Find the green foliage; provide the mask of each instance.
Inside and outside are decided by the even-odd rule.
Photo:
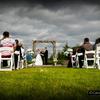
[[[67,60],[67,56],[64,54],[65,50],[66,52],[68,48],[69,48],[67,44],[64,45],[66,46],[64,46],[62,51],[57,53],[57,60],[58,60],[57,64],[65,65],[64,64],[65,60]],[[49,59],[52,60],[53,60],[53,55],[51,55]],[[53,61],[50,62],[55,63]]]
[[[72,48],[72,49],[76,49],[80,47],[81,46],[77,45],[73,47]]]
[[[48,59],[48,65],[53,65],[54,64],[53,59]]]
[[[59,64],[64,65],[64,61],[68,59],[67,58],[65,54],[64,56],[64,52],[58,52],[57,57],[57,61],[58,59],[57,64]],[[52,65],[54,63],[53,60],[53,56],[51,56],[50,59],[52,61]]]
[[[58,60],[66,60],[67,57],[66,56],[64,53],[65,52],[58,52],[57,56]]]
[[[45,68],[41,67],[35,68],[29,68],[15,71],[9,72],[0,72],[0,100],[98,100],[100,99],[100,95],[88,95],[88,91],[91,90],[100,90],[100,71],[96,69],[77,69],[60,67],[56,68],[53,65],[52,68]]]
[[[67,51],[68,47],[69,48],[68,44],[64,44],[66,45],[63,47],[63,52]]]

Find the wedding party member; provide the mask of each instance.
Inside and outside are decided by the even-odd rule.
[[[35,61],[35,65],[43,65],[42,56],[41,58],[40,52],[41,52],[38,48],[37,53],[36,60]]]
[[[45,48],[44,57],[45,61],[45,65],[49,64],[48,63],[48,51],[46,46]]]
[[[9,32],[5,31],[3,34],[3,37],[0,42],[1,42],[0,45],[2,47],[13,47],[15,50],[16,45],[15,40],[9,37]],[[7,66],[7,61],[5,59],[3,62],[3,66]],[[5,56],[6,56],[6,55],[5,54]]]

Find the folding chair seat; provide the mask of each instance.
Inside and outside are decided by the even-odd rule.
[[[89,51],[85,51],[84,58],[84,67],[87,68],[95,68],[95,51],[93,50]]]
[[[95,56],[96,58],[96,62],[95,62],[97,66],[98,69],[100,69],[100,44],[97,44],[96,47],[96,52]]]
[[[0,47],[0,70],[4,71],[8,70],[12,70],[13,69],[14,57],[13,47]],[[3,65],[3,61],[7,60],[5,61],[7,61],[7,66],[4,67]]]
[[[27,67],[26,54],[25,49],[23,48],[21,48],[22,57],[21,62],[21,68],[24,69],[22,68]]]

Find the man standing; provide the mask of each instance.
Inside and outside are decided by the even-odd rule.
[[[46,46],[45,48],[44,58],[45,60],[45,65],[49,64],[48,63],[48,51]]]

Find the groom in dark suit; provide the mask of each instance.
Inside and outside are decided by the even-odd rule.
[[[45,65],[49,64],[48,63],[48,51],[46,46],[45,48],[44,57],[45,61]]]

